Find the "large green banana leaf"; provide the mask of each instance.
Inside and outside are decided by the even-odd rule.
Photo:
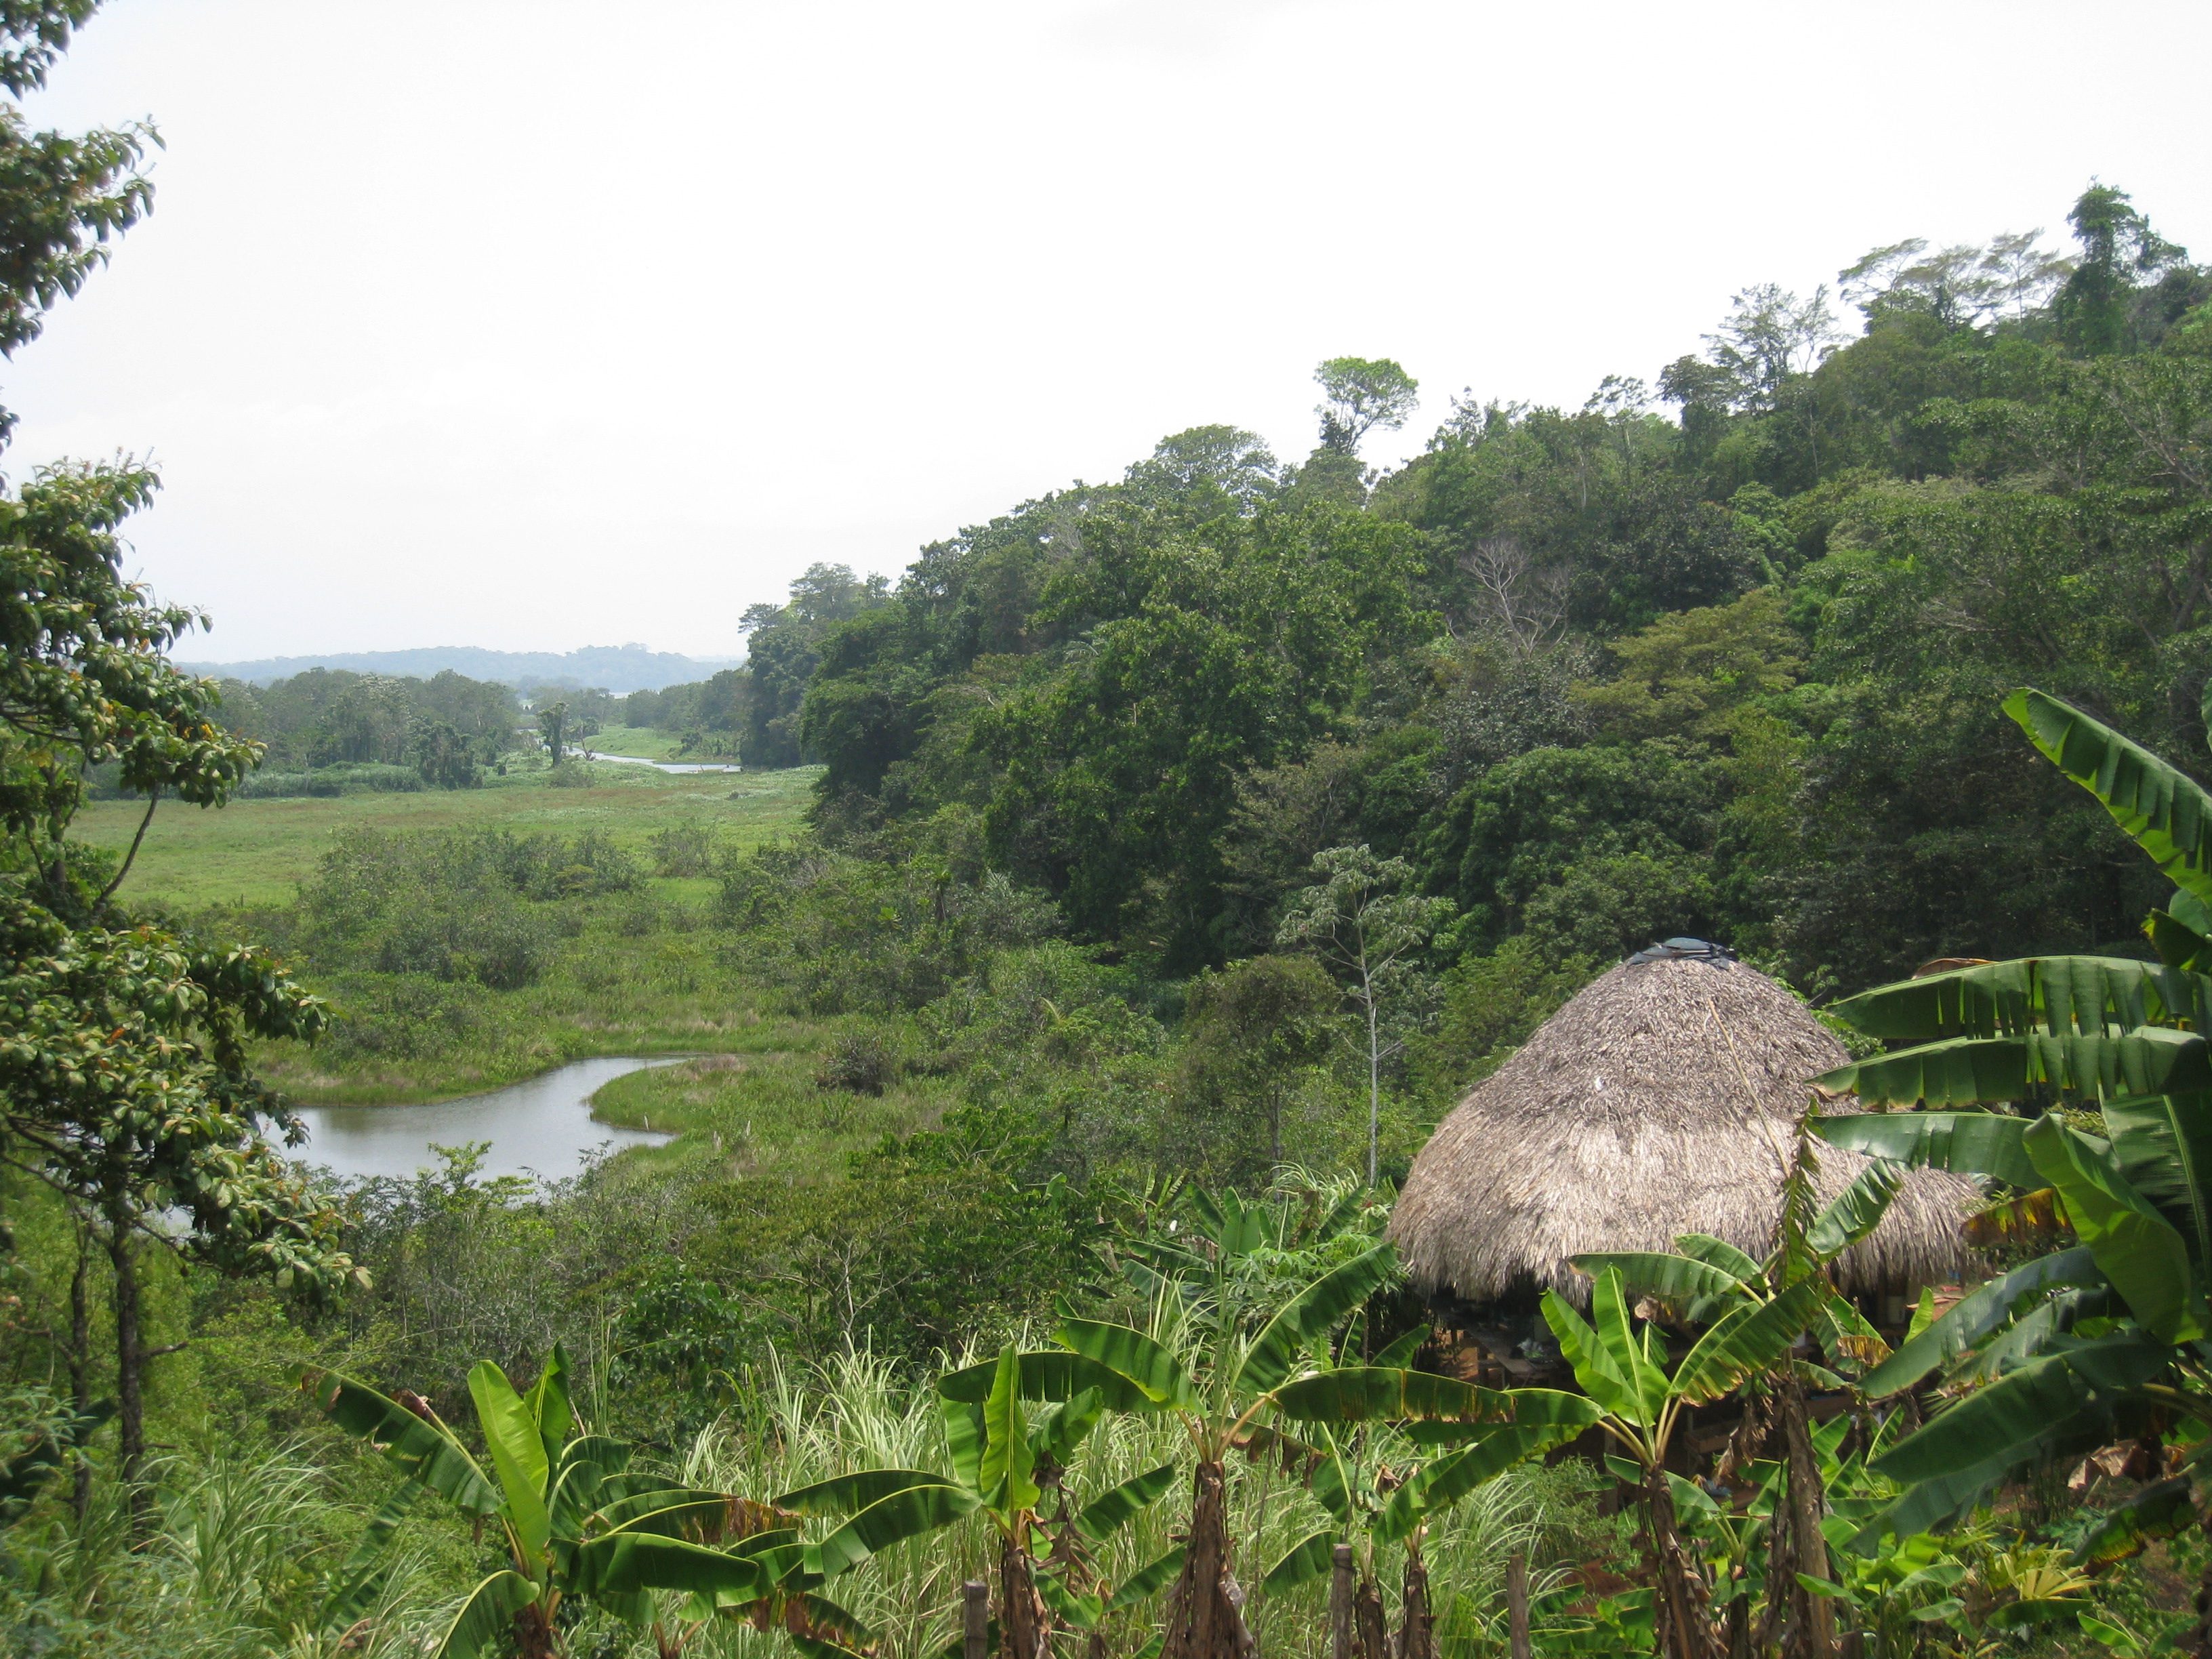
[[[1032,1463],[1027,1425],[1020,1401],[1020,1369],[1018,1351],[1011,1343],[1002,1350],[994,1388],[984,1406],[984,1443],[979,1464],[978,1490],[988,1506],[1006,1514],[1031,1508],[1042,1494],[1030,1477]]]
[[[701,1541],[721,1532],[732,1502],[730,1494],[702,1489],[668,1488],[629,1495],[603,1506],[598,1512],[603,1532],[635,1531]]]
[[[2065,1127],[2054,1113],[2038,1121],[2022,1140],[2045,1180],[2057,1191],[2075,1232],[2145,1329],[2166,1342],[2195,1340],[2207,1331],[2203,1287],[2194,1281],[2189,1246],[2179,1231],[2126,1181],[2112,1153]]]
[[[1901,1346],[1894,1353],[1861,1379],[1860,1389],[1868,1397],[1878,1399],[1913,1386],[2015,1318],[2022,1305],[2059,1287],[2091,1285],[2103,1282],[2090,1250],[2078,1246],[2030,1262],[1980,1286]]]
[[[1878,1227],[1906,1172],[1903,1164],[1879,1158],[1857,1176],[1816,1215],[1806,1231],[1806,1243],[1818,1261],[1827,1262],[1871,1233]]]
[[[1680,1254],[1721,1270],[1747,1286],[1765,1276],[1765,1266],[1736,1247],[1711,1235],[1691,1233],[1679,1236],[1674,1240]]]
[[[523,1401],[529,1417],[538,1425],[548,1468],[558,1469],[574,1419],[568,1384],[570,1367],[564,1346],[556,1341],[543,1371]]]
[[[1752,1285],[1742,1276],[1686,1255],[1660,1252],[1589,1252],[1569,1258],[1571,1267],[1594,1279],[1610,1269],[1619,1273],[1627,1293],[1638,1297],[1648,1297],[1681,1307],[1702,1298],[1741,1297],[1753,1294]],[[1753,1276],[1757,1277],[1761,1270],[1753,1262]]]
[[[359,1543],[331,1578],[331,1588],[317,1618],[323,1628],[343,1630],[370,1613],[391,1572],[392,1564],[383,1559],[387,1547],[424,1487],[411,1481],[398,1486],[371,1518]]]
[[[1832,1291],[1824,1279],[1814,1277],[1802,1281],[1755,1308],[1732,1310],[1699,1338],[1676,1370],[1672,1389],[1687,1403],[1698,1404],[1719,1398],[1753,1376],[1773,1370],[1784,1361],[1796,1340],[1809,1328]]]
[[[513,1571],[501,1571],[482,1580],[459,1609],[434,1652],[431,1659],[478,1659],[478,1656],[495,1652],[510,1639],[514,1616],[538,1600],[538,1586]]]
[[[2212,1090],[2212,1069],[2203,1037],[2187,1032],[2147,1025],[2118,1036],[2028,1035],[2011,1037],[1952,1039],[1852,1062],[1812,1079],[1813,1087],[1830,1095],[1854,1092],[1868,1105],[1962,1106],[2023,1099],[2039,1085],[2100,1097]]]
[[[1087,1504],[1074,1517],[1075,1530],[1095,1542],[1105,1539],[1157,1500],[1174,1484],[1176,1470],[1173,1464],[1165,1464],[1118,1484]]]
[[[818,1570],[824,1577],[834,1577],[868,1559],[873,1553],[954,1522],[981,1507],[975,1494],[949,1484],[910,1487],[889,1495],[856,1514],[817,1546]]]
[[[2094,1525],[2075,1547],[2073,1562],[2096,1571],[2137,1554],[2152,1541],[2178,1535],[2197,1522],[2197,1510],[2191,1493],[2191,1479],[2185,1474],[2155,1482],[2112,1510]]]
[[[1607,1343],[1597,1325],[1585,1320],[1554,1291],[1546,1291],[1540,1308],[1583,1392],[1607,1413],[1630,1422],[1648,1425],[1656,1414],[1656,1406],[1649,1405],[1641,1372],[1641,1351],[1629,1334],[1625,1343]],[[1593,1293],[1593,1316],[1600,1321],[1625,1322],[1620,1303],[1620,1274],[1610,1268],[1599,1275]],[[1629,1351],[1628,1367],[1624,1369],[1615,1346]],[[1601,1302],[1609,1286],[1610,1297]]]
[[[1124,1580],[1107,1601],[1106,1612],[1115,1612],[1147,1599],[1176,1578],[1183,1568],[1187,1547],[1178,1545]]]
[[[1372,1534],[1380,1542],[1395,1542],[1409,1535],[1416,1526],[1451,1507],[1474,1490],[1515,1465],[1573,1439],[1588,1425],[1533,1424],[1508,1425],[1492,1431],[1474,1445],[1434,1460],[1393,1492],[1373,1523]]]
[[[1071,1465],[1081,1444],[1105,1415],[1106,1408],[1101,1390],[1091,1389],[1082,1391],[1071,1400],[1052,1403],[1030,1423],[1029,1439],[1032,1463],[1043,1458],[1063,1466]]]
[[[1285,1382],[1302,1353],[1389,1281],[1395,1265],[1395,1249],[1385,1243],[1329,1271],[1301,1291],[1271,1319],[1254,1340],[1231,1384],[1232,1391],[1262,1395]]]
[[[1413,1419],[1441,1419],[1466,1424],[1511,1422],[1515,1415],[1512,1394],[1479,1388],[1458,1379],[1403,1369],[1355,1366],[1324,1370],[1280,1388],[1275,1396],[1278,1409],[1295,1421],[1338,1424]]]
[[[1289,1550],[1264,1575],[1260,1588],[1264,1593],[1273,1594],[1290,1589],[1322,1577],[1330,1571],[1337,1534],[1334,1528],[1324,1528],[1310,1534]]]
[[[2112,1134],[2112,1153],[2127,1182],[2179,1226],[2191,1243],[2199,1282],[2212,1284],[2212,1095],[2200,1094],[2130,1097],[2106,1103],[2103,1116]]]
[[[781,1495],[773,1500],[775,1507],[799,1515],[850,1515],[896,1492],[915,1487],[945,1483],[943,1475],[902,1468],[875,1468],[840,1476]]]
[[[2005,700],[2003,710],[2021,726],[2033,744],[2069,777],[2095,795],[2124,831],[2137,842],[2178,888],[2212,904],[2212,795],[2167,762],[2076,709],[2033,688],[2023,688]]]
[[[2180,974],[2160,963],[2108,957],[2065,956],[2022,958],[1981,963],[1880,986],[1831,1005],[1827,1012],[1870,1036],[1921,1042],[1960,1036],[1981,1037],[2029,1034],[2096,1034],[2192,1019],[2205,987],[2192,975]]]
[[[1160,1409],[1163,1403],[1124,1375],[1079,1352],[1050,1349],[1023,1352],[1020,1358],[1023,1398],[1036,1401],[1066,1401],[1088,1389],[1098,1389],[1105,1407],[1115,1412],[1138,1412]],[[981,1406],[987,1401],[997,1377],[996,1358],[941,1375],[936,1384],[937,1391],[947,1399]]]
[[[551,1538],[551,1520],[546,1500],[550,1467],[540,1428],[502,1370],[490,1360],[479,1360],[471,1370],[468,1382],[494,1466],[506,1495],[506,1513],[526,1558],[534,1563],[543,1555]]]
[[[1072,1318],[1062,1321],[1054,1335],[1070,1351],[1122,1379],[1137,1391],[1147,1408],[1194,1411],[1199,1407],[1198,1392],[1184,1365],[1171,1351],[1150,1337],[1127,1326]]]
[[[499,1512],[502,1501],[499,1490],[452,1436],[404,1408],[371,1388],[335,1373],[308,1373],[301,1384],[331,1419],[344,1430],[371,1443],[406,1474],[450,1501],[468,1516],[487,1517]]]
[[[661,1589],[743,1602],[765,1593],[770,1585],[766,1565],[758,1556],[740,1556],[682,1540],[630,1531],[584,1541],[574,1549],[572,1588],[580,1594],[623,1595]]]
[[[2021,1142],[2029,1120],[1984,1111],[1851,1114],[1809,1119],[1810,1132],[1831,1144],[1912,1167],[1930,1167],[1960,1174],[1993,1177],[2026,1190],[2039,1189],[2045,1182]]]

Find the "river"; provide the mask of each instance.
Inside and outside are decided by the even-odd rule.
[[[491,1142],[480,1176],[531,1173],[550,1179],[574,1175],[587,1152],[607,1142],[616,1147],[665,1143],[672,1134],[600,1123],[592,1116],[591,1097],[601,1086],[633,1071],[679,1062],[681,1055],[651,1058],[603,1057],[571,1062],[545,1074],[488,1092],[432,1104],[301,1108],[300,1114],[309,1131],[308,1145],[289,1154],[350,1176],[379,1176],[408,1177],[438,1163],[431,1144],[453,1146],[470,1140]]]

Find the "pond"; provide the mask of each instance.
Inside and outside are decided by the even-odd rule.
[[[743,769],[738,764],[715,763],[708,763],[662,762],[642,757],[592,752],[587,753],[586,758],[596,761],[648,766],[669,774],[737,773]]]
[[[598,1122],[592,1115],[591,1097],[602,1085],[633,1071],[678,1063],[686,1055],[650,1058],[603,1057],[574,1061],[540,1076],[484,1093],[432,1104],[301,1108],[300,1115],[309,1129],[308,1145],[289,1154],[349,1176],[381,1176],[407,1178],[439,1163],[431,1144],[451,1146],[471,1141],[491,1142],[480,1176],[528,1173],[550,1179],[574,1176],[588,1153],[606,1142],[616,1147],[664,1144],[671,1134]]]

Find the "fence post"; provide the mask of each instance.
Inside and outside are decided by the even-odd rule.
[[[989,1590],[987,1582],[971,1579],[963,1584],[963,1659],[988,1659],[989,1612]]]
[[[1353,1659],[1352,1623],[1354,1581],[1353,1575],[1353,1551],[1349,1544],[1340,1543],[1334,1547],[1332,1559],[1332,1577],[1329,1609],[1333,1659]]]
[[[1531,1659],[1526,1554],[1521,1550],[1510,1552],[1507,1565],[1507,1595],[1510,1659]]]

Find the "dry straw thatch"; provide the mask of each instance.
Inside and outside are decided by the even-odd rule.
[[[1480,1304],[1532,1282],[1583,1299],[1589,1284],[1567,1261],[1587,1250],[1668,1250],[1680,1233],[1707,1232],[1759,1257],[1772,1248],[1784,1174],[1813,1077],[1845,1061],[1847,1053],[1784,988],[1742,964],[1667,959],[1625,963],[1583,990],[1447,1117],[1413,1164],[1389,1231],[1417,1285]],[[1968,1263],[1960,1222],[1977,1188],[1960,1176],[1923,1170],[1908,1175],[1881,1225],[1838,1262],[1838,1282],[1849,1292],[1895,1291],[1958,1278]],[[1818,1183],[1825,1196],[1839,1192],[1867,1164],[1860,1153],[1820,1146]],[[1856,1110],[1850,1101],[1833,1101],[1824,1113]]]

